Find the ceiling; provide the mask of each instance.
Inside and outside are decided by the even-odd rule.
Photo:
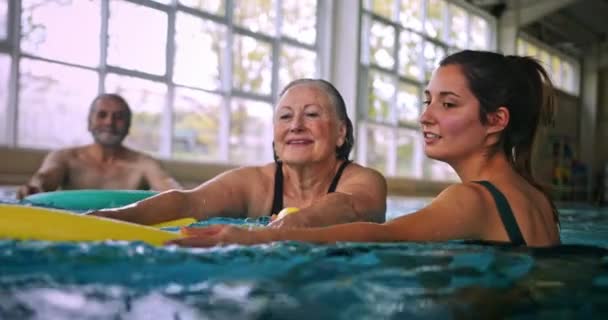
[[[608,45],[608,0],[469,0],[469,2],[489,12],[499,18],[509,11],[519,7],[519,15],[525,14],[529,11],[536,10],[533,20],[521,25],[520,30],[553,47],[572,55],[580,57],[594,45]]]

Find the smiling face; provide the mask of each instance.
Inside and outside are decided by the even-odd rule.
[[[274,119],[274,142],[276,154],[280,160],[286,163],[293,163],[302,164],[314,162],[319,162],[336,157],[336,148],[344,143],[346,132],[346,125],[338,119],[336,111],[327,94],[320,88],[313,84],[299,84],[292,87],[283,94],[278,103]]]
[[[425,91],[425,102],[426,108],[420,118],[424,139],[426,155],[434,159],[445,161],[449,163],[485,149],[487,132],[486,128],[481,122],[479,117],[480,104],[469,88],[468,83],[459,65],[452,64],[438,68],[434,73]]]
[[[106,97],[103,97],[94,102],[89,118],[89,129],[96,143],[100,144],[105,147],[116,147],[121,145],[129,130],[129,112],[125,106],[120,102],[118,100]]]

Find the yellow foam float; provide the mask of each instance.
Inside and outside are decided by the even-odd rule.
[[[154,245],[162,245],[167,241],[183,237],[178,233],[157,229],[159,227],[187,225],[197,221],[190,218],[175,220],[153,226],[147,226],[95,216],[81,215],[62,210],[16,205],[0,204],[0,238],[6,238],[22,240],[67,241],[102,241],[107,240],[142,241]]]

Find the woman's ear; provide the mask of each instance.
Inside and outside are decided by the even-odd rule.
[[[510,115],[509,111],[506,107],[502,106],[493,112],[487,114],[487,134],[497,133],[505,129],[509,123],[510,119]]]

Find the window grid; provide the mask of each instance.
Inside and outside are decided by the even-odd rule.
[[[374,167],[378,160],[371,160],[368,148],[375,149],[378,141],[372,141],[375,135],[370,133],[377,128],[390,139],[384,142],[386,149],[386,162],[377,168],[388,176],[402,176],[435,180],[456,180],[456,176],[451,169],[445,169],[437,162],[424,158],[422,138],[419,133],[419,123],[410,116],[401,116],[400,112],[415,112],[420,115],[423,89],[438,61],[449,53],[476,45],[476,49],[491,50],[495,48],[494,39],[496,22],[494,18],[461,1],[433,0],[421,0],[418,4],[404,0],[385,1],[361,0],[361,53],[358,106],[359,120],[357,160],[363,164]],[[465,13],[461,31],[467,35],[465,42],[459,45],[450,38],[452,18],[451,12],[456,9]],[[411,18],[400,20],[402,4],[414,5],[410,9],[421,6],[420,25],[411,23]],[[401,141],[406,141],[413,136],[413,140],[400,152],[412,158],[400,159],[398,149]],[[418,87],[415,98],[408,92],[401,92],[400,88],[412,85]],[[475,30],[471,20],[486,22],[487,30]],[[408,172],[399,164],[406,160],[412,169]],[[395,37],[386,41],[378,36],[392,33]],[[430,20],[431,11],[440,16],[435,20]],[[378,98],[384,92],[390,92],[390,97]],[[374,28],[380,28],[385,31],[375,35]],[[378,75],[391,80],[381,81],[377,79]],[[473,36],[482,37],[482,41],[474,41]],[[436,37],[429,33],[435,27]],[[431,9],[431,2],[437,6]],[[387,113],[387,117],[377,115]],[[404,97],[403,102],[397,97]]]
[[[175,106],[173,105],[177,88],[188,88],[198,92],[214,94],[221,97],[221,112],[219,116],[218,143],[219,154],[216,158],[207,160],[227,162],[237,162],[242,159],[229,159],[231,111],[233,98],[250,103],[264,102],[271,110],[277,98],[279,90],[279,75],[281,48],[284,44],[299,50],[303,50],[314,59],[315,70],[308,76],[316,76],[320,73],[318,59],[318,37],[319,33],[318,6],[316,1],[310,2],[316,7],[314,20],[315,36],[313,43],[302,43],[296,40],[297,35],[286,35],[281,32],[282,6],[283,0],[271,0],[276,11],[276,19],[270,22],[275,26],[276,36],[259,33],[234,24],[232,12],[237,2],[232,0],[226,0],[223,4],[224,11],[216,14],[190,7],[177,0],[169,1],[165,4],[146,0],[122,0],[118,3],[111,0],[93,0],[100,8],[101,24],[99,34],[100,51],[98,65],[90,66],[53,59],[22,52],[21,47],[20,23],[22,14],[21,1],[10,1],[8,29],[9,34],[6,41],[0,40],[0,53],[7,52],[11,59],[11,69],[8,107],[7,128],[1,135],[5,137],[9,146],[20,146],[17,125],[19,98],[19,64],[22,59],[29,58],[38,61],[50,62],[57,65],[95,72],[99,79],[96,91],[106,92],[106,80],[108,75],[126,76],[160,83],[166,85],[166,93],[160,116],[160,134],[159,149],[150,151],[161,157],[168,158],[173,156]],[[109,26],[112,7],[115,3],[134,5],[150,9],[155,12],[161,12],[167,23],[165,50],[164,56],[165,70],[158,75],[145,71],[126,68],[120,65],[108,65],[108,48],[111,41]],[[225,62],[219,64],[219,87],[211,89],[178,84],[173,81],[173,72],[176,61],[176,22],[178,13],[185,13],[204,21],[208,21],[225,27],[225,45],[219,52],[220,60]],[[270,73],[268,77],[270,82],[269,91],[258,92],[235,87],[233,77],[235,37],[246,37],[257,48],[261,42],[269,45],[271,57],[265,58],[269,61]],[[269,141],[263,157],[265,161],[272,159],[271,145]],[[45,147],[56,147],[51,144]],[[313,17],[305,17],[311,21]],[[129,101],[132,105],[136,101]]]
[[[538,59],[545,68],[549,74],[554,86],[559,89],[574,96],[579,96],[580,70],[580,66],[576,59],[552,49],[545,45],[541,42],[529,36],[521,34],[517,39],[517,55],[530,56]]]

